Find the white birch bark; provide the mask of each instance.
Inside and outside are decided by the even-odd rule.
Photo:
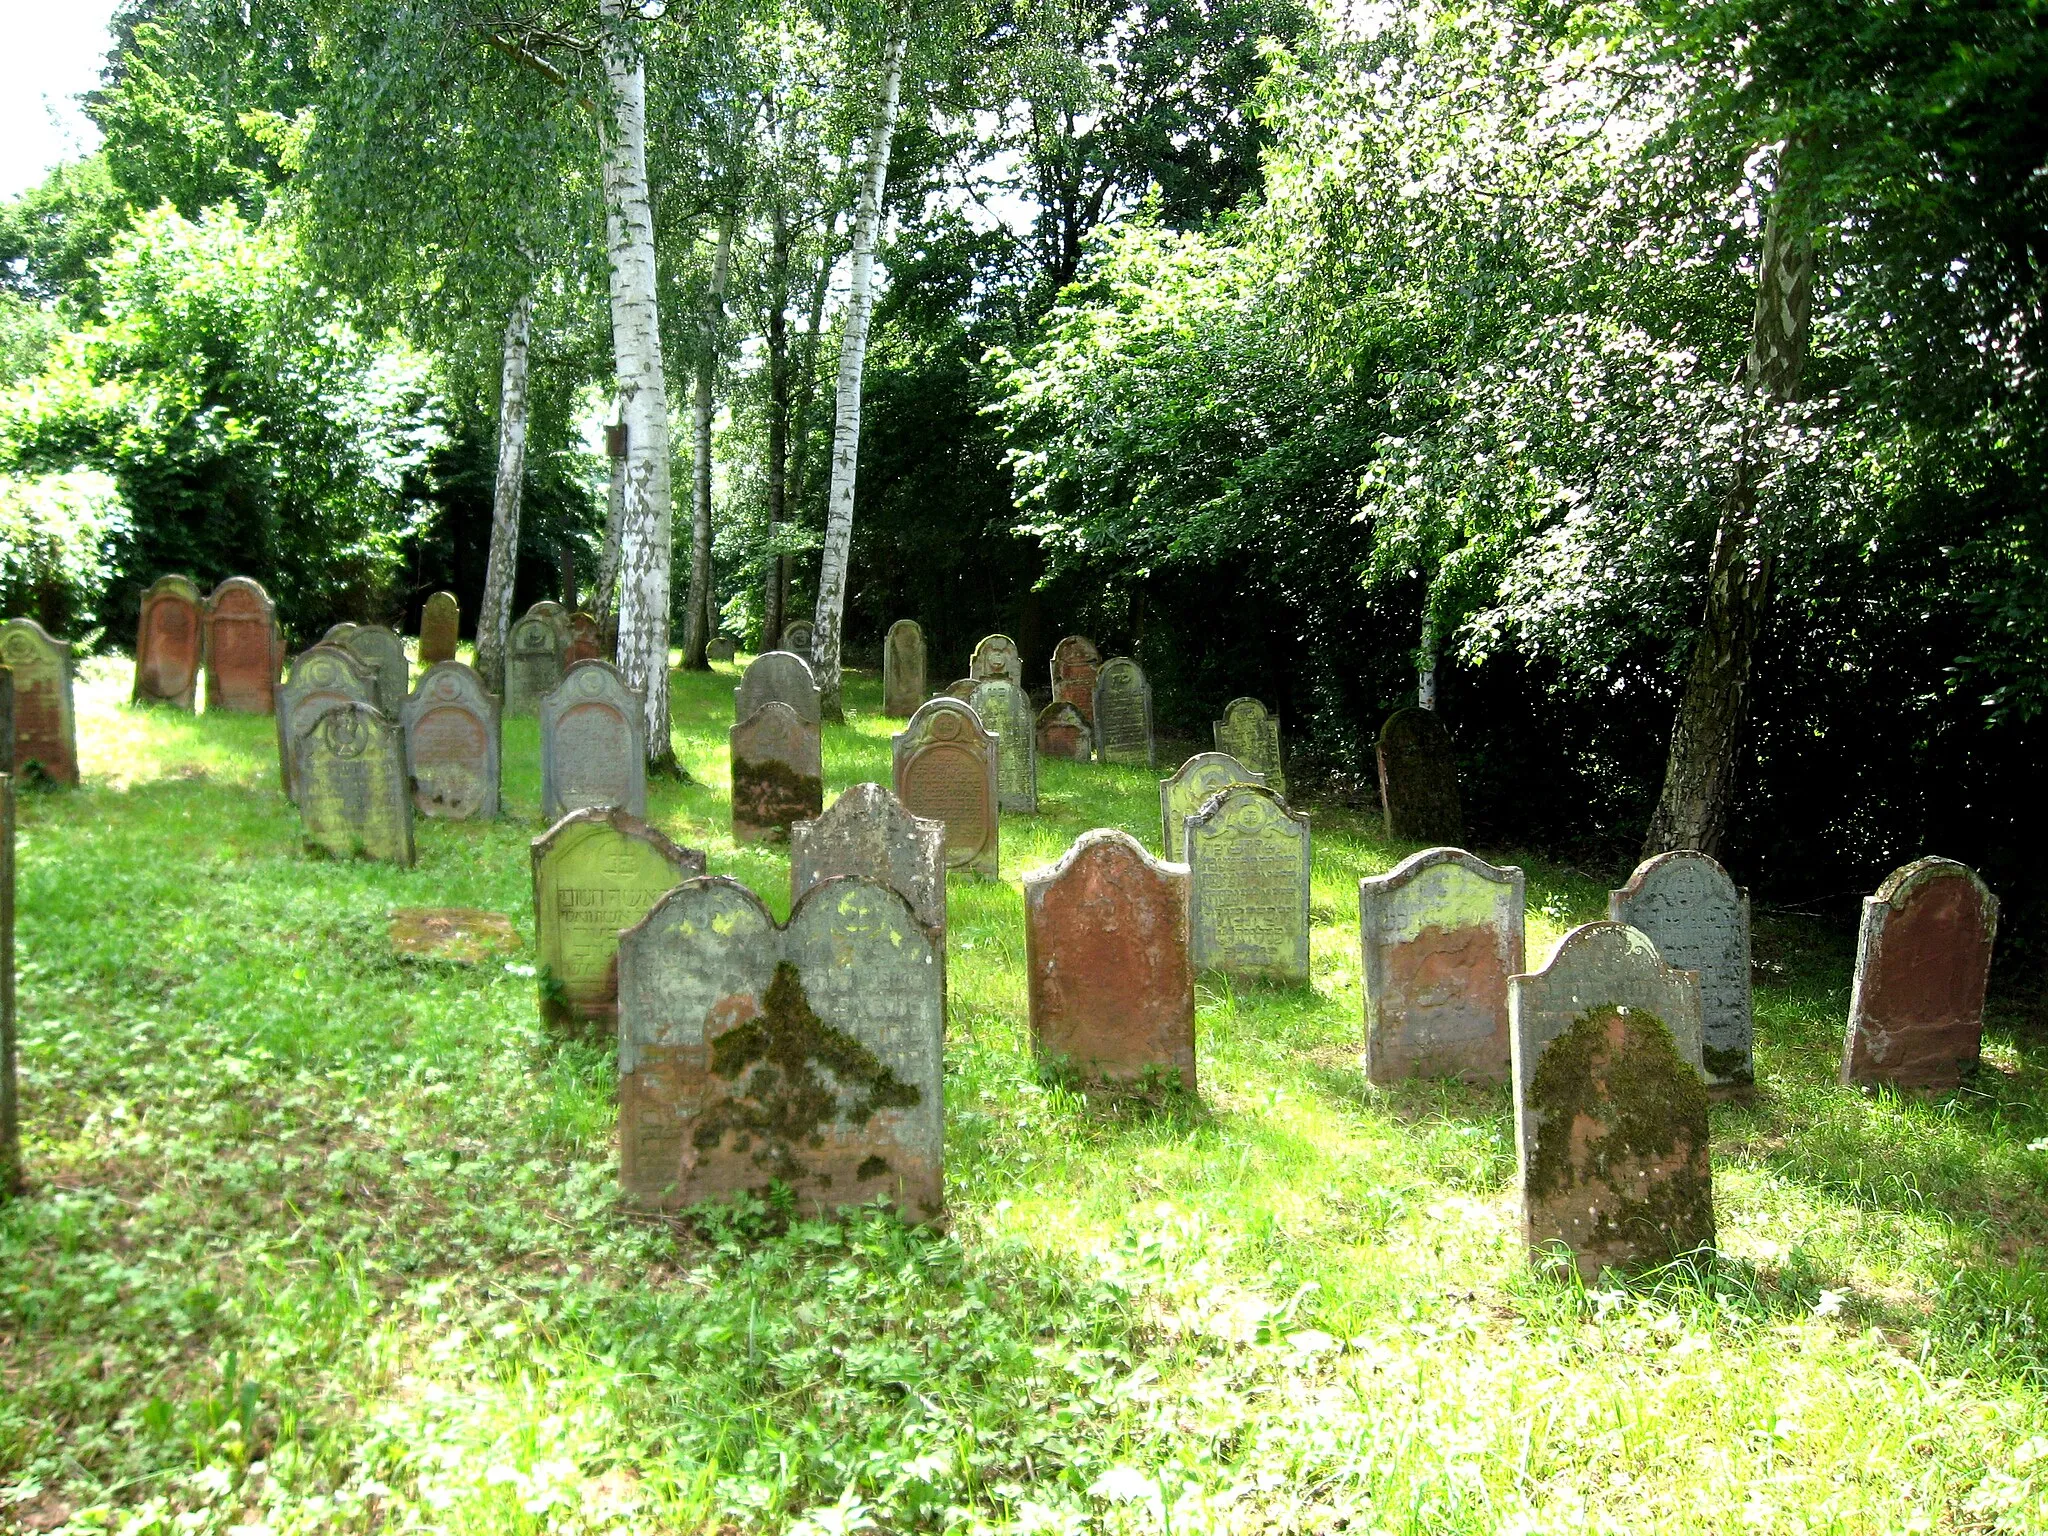
[[[477,618],[476,667],[487,688],[503,697],[505,652],[516,578],[528,420],[528,365],[533,297],[528,292],[514,303],[507,321],[503,342],[500,411],[492,529],[484,588]]]
[[[610,467],[606,520],[595,586],[591,599],[591,612],[597,622],[606,656],[614,655],[617,623],[617,590],[620,559],[620,526],[623,510],[625,475],[625,457],[623,452],[608,452]],[[614,425],[621,445],[625,431],[622,402]],[[608,449],[614,445],[608,431]]]
[[[907,43],[906,29],[901,16],[894,18],[885,48],[882,101],[871,139],[867,174],[860,192],[852,244],[852,268],[837,382],[833,458],[814,622],[814,654],[823,713],[834,721],[845,719],[841,699],[841,632],[852,525],[861,415],[862,378],[872,303],[873,264]]]
[[[701,670],[708,666],[706,651],[712,627],[712,439],[714,388],[724,327],[724,303],[736,217],[729,212],[720,220],[710,286],[700,327],[701,353],[693,394],[693,505],[691,567],[684,667]]]

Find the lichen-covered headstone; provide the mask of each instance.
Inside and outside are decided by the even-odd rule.
[[[72,688],[72,674],[68,646],[53,638],[31,619],[11,619],[0,625],[0,661],[12,671],[14,692],[15,747],[12,773],[18,779],[36,773],[57,784],[74,785],[79,783]]]
[[[1028,698],[1022,686],[999,678],[978,682],[969,702],[987,731],[997,737],[999,809],[1006,814],[1036,814],[1037,803],[1036,735]]]
[[[1186,760],[1174,774],[1159,784],[1162,825],[1162,847],[1165,857],[1171,862],[1186,862],[1185,821],[1218,792],[1233,785],[1263,785],[1264,779],[1224,752],[1214,751],[1195,754]]]
[[[1130,835],[1110,828],[1084,833],[1052,867],[1024,875],[1028,1011],[1035,1052],[1042,1062],[1086,1081],[1157,1084],[1195,1091],[1194,996],[1188,925],[1188,867],[1154,860]]]
[[[1377,743],[1376,755],[1386,833],[1393,840],[1454,844],[1464,835],[1455,755],[1448,731],[1434,711],[1411,707],[1396,711],[1384,724]]]
[[[943,697],[926,701],[913,715],[903,731],[892,737],[892,784],[898,800],[912,813],[944,824],[947,866],[997,876],[1000,862],[1000,824],[996,740],[982,726],[976,713],[965,702]]]
[[[1097,757],[1100,761],[1151,767],[1155,764],[1151,687],[1141,668],[1130,658],[1116,658],[1104,663],[1098,671],[1093,712]]]
[[[330,626],[317,644],[345,648],[344,642],[358,627],[353,621],[341,621]],[[375,658],[369,658],[366,663],[367,667],[375,668]],[[358,660],[366,660],[360,656]]]
[[[440,591],[427,597],[422,613],[418,651],[419,662],[423,668],[454,660],[459,642],[460,609],[458,600],[452,592]]]
[[[372,705],[336,699],[309,719],[302,715],[295,725],[294,754],[299,807],[306,841],[337,857],[365,857],[409,867],[414,863],[413,817],[401,730]]]
[[[381,624],[356,625],[340,642],[341,646],[358,659],[374,677],[375,703],[388,720],[397,721],[410,691],[410,667],[401,638],[391,629]]]
[[[737,643],[731,636],[717,635],[707,645],[707,659],[713,662],[728,663],[733,661],[737,653]]]
[[[893,718],[908,718],[924,700],[926,685],[926,650],[922,628],[913,620],[901,619],[891,625],[885,641],[883,662],[884,714]]]
[[[182,575],[168,575],[153,582],[141,599],[136,645],[132,699],[136,702],[165,703],[187,712],[194,709],[202,656],[201,597],[194,583]]]
[[[787,838],[793,823],[819,816],[822,808],[822,766],[820,726],[803,720],[789,705],[772,699],[729,730],[732,830],[735,840],[743,842],[779,841]]]
[[[208,598],[203,618],[208,710],[265,715],[275,713],[277,688],[284,659],[273,603],[262,586],[251,578],[231,577],[222,581]]]
[[[1508,1081],[1512,1057],[1507,982],[1525,967],[1525,876],[1519,867],[1496,867],[1457,848],[1435,848],[1413,854],[1385,875],[1360,880],[1359,896],[1368,1076],[1383,1085],[1414,1077],[1457,1077],[1476,1085]]]
[[[970,658],[969,677],[976,682],[992,679],[1002,679],[1022,686],[1023,676],[1022,661],[1015,642],[1006,635],[993,633],[978,642]]]
[[[1524,1237],[1534,1255],[1563,1244],[1586,1280],[1597,1279],[1602,1270],[1658,1263],[1712,1245],[1714,1237],[1706,1094],[1700,1055],[1700,994],[1697,974],[1667,966],[1648,936],[1621,923],[1593,923],[1570,931],[1542,971],[1510,978],[1509,995],[1514,1067],[1514,1098]]]
[[[807,1219],[885,1197],[911,1220],[934,1221],[943,1215],[943,994],[936,944],[901,893],[854,878],[827,881],[805,893],[782,928],[752,892],[726,877],[685,881],[620,941],[619,1080],[621,1183],[629,1199],[646,1208],[673,1209],[786,1186]]]
[[[863,782],[847,789],[818,817],[798,822],[791,827],[790,865],[792,906],[812,887],[832,878],[857,878],[888,886],[904,895],[926,929],[942,940],[946,930],[945,829],[940,822],[911,814],[885,786]]]
[[[564,672],[563,657],[566,646],[561,629],[549,615],[530,611],[514,623],[507,639],[504,712],[507,717],[537,716],[540,702],[560,684]]]
[[[943,696],[953,698],[963,703],[971,701],[974,690],[978,685],[978,680],[971,677],[954,681],[943,691]]]
[[[614,807],[573,811],[530,844],[542,1015],[549,1023],[561,1026],[591,1025],[608,1034],[617,1012],[618,933],[639,923],[668,890],[706,870],[703,852],[680,847],[640,819]]]
[[[570,668],[583,661],[603,659],[601,630],[596,617],[578,610],[569,616],[571,640],[565,653],[565,665]]]
[[[1841,1069],[1842,1084],[1938,1090],[1953,1089],[1979,1061],[1985,993],[2000,909],[1998,900],[1973,870],[1950,859],[1924,858],[1894,871],[1864,904]]]
[[[299,732],[330,705],[345,701],[374,704],[374,683],[351,654],[337,646],[318,645],[296,657],[278,693],[276,716],[282,789],[290,799],[299,798],[295,751]]]
[[[1233,785],[1218,792],[1184,822],[1190,873],[1190,941],[1194,968],[1238,977],[1301,985],[1309,980],[1309,948],[1311,853],[1308,816],[1290,811],[1279,795],[1264,786]]]
[[[1083,712],[1070,702],[1056,700],[1038,714],[1035,727],[1037,753],[1040,757],[1082,762],[1091,762],[1093,754],[1093,733]]]
[[[1286,784],[1282,764],[1280,718],[1268,713],[1263,703],[1253,697],[1239,697],[1226,706],[1223,719],[1212,723],[1213,738],[1216,750],[1230,754],[1249,769],[1262,775],[1264,784],[1285,796]]]
[[[818,690],[808,661],[788,651],[771,651],[758,656],[747,666],[735,691],[735,724],[745,720],[766,703],[780,702],[788,706],[803,720],[814,727],[821,723],[821,711]]]
[[[1092,726],[1095,682],[1101,661],[1100,653],[1092,641],[1083,637],[1071,636],[1061,640],[1055,647],[1050,665],[1053,701],[1072,705],[1082,716],[1085,723]]]
[[[576,809],[615,805],[638,817],[646,814],[644,717],[642,695],[629,687],[611,663],[593,659],[577,663],[539,705],[543,814],[551,822]]]
[[[416,812],[428,818],[458,820],[495,818],[499,812],[501,768],[501,731],[498,705],[478,674],[465,664],[451,660],[435,663],[427,669],[400,714]]]
[[[779,648],[809,660],[813,649],[814,623],[808,620],[798,620],[785,626]]]
[[[1612,921],[1626,923],[1648,935],[1669,964],[1701,975],[1703,1058],[1709,1089],[1733,1092],[1749,1087],[1754,1082],[1749,899],[1716,860],[1695,850],[1662,854],[1640,864],[1624,887],[1609,893],[1608,914]]]

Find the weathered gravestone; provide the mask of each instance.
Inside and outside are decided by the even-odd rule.
[[[1384,724],[1377,743],[1376,758],[1387,837],[1398,840],[1454,844],[1464,835],[1455,757],[1449,733],[1434,711],[1411,707],[1396,711]]]
[[[811,656],[814,642],[814,624],[807,620],[799,620],[786,625],[781,638],[780,649],[802,657],[808,661]]]
[[[79,783],[69,647],[51,637],[31,619],[11,619],[0,625],[0,661],[10,669],[13,678],[15,743],[12,772],[17,779],[36,773],[57,784],[75,785]]]
[[[833,878],[855,878],[886,886],[907,898],[923,927],[943,944],[946,929],[945,828],[941,822],[912,814],[886,787],[864,782],[847,788],[822,815],[795,823],[790,830],[791,906],[813,887]]]
[[[375,694],[373,701],[390,722],[398,720],[410,691],[410,666],[400,637],[385,625],[356,625],[338,642],[372,675]]]
[[[15,780],[12,775],[0,775],[0,1202],[20,1193],[25,1178],[20,1153],[15,994],[15,839],[16,823]]]
[[[1093,733],[1082,711],[1069,702],[1057,700],[1038,713],[1035,728],[1037,753],[1040,757],[1082,762],[1092,761]]]
[[[354,622],[342,621],[331,626],[322,636],[318,644],[345,648],[344,642],[358,627]],[[375,658],[370,658],[373,665]]]
[[[1005,634],[992,634],[978,642],[970,658],[969,677],[976,682],[992,679],[1003,679],[1022,687],[1023,675],[1022,661],[1014,641]]]
[[[454,660],[459,642],[460,609],[458,599],[451,592],[442,591],[429,595],[423,607],[418,648],[418,658],[422,668]]]
[[[371,705],[339,699],[297,725],[294,746],[299,807],[306,841],[337,857],[367,857],[409,867],[414,863],[413,815],[400,729]]]
[[[1101,660],[1100,654],[1093,642],[1085,638],[1071,636],[1061,640],[1055,647],[1050,665],[1053,701],[1072,705],[1092,726],[1095,684]]]
[[[271,715],[276,709],[276,691],[284,659],[273,603],[261,585],[250,578],[232,577],[223,580],[208,598],[203,617],[208,710]]]
[[[282,788],[288,797],[296,801],[299,791],[295,752],[299,733],[330,705],[343,701],[374,704],[373,682],[351,654],[337,646],[318,645],[296,657],[278,694],[276,718]]]
[[[814,676],[806,659],[785,651],[771,651],[758,656],[747,666],[735,691],[735,723],[743,721],[768,702],[780,702],[788,706],[807,724],[817,727],[821,720],[820,702]]]
[[[1115,658],[1103,664],[1098,673],[1093,713],[1097,759],[1103,762],[1153,767],[1155,763],[1151,689],[1142,669],[1130,658]]]
[[[608,1037],[617,1012],[618,933],[639,923],[669,889],[706,871],[703,852],[679,847],[644,821],[620,809],[607,807],[572,811],[531,844],[541,1009],[545,1021],[560,1026],[591,1025]]]
[[[195,585],[181,574],[159,577],[141,597],[131,699],[136,702],[167,703],[187,712],[194,708],[202,657],[201,597]]]
[[[565,654],[565,666],[571,668],[581,661],[602,659],[602,638],[598,621],[588,613],[577,611],[569,616],[571,638]]]
[[[1051,868],[1024,876],[1028,1011],[1035,1052],[1042,1062],[1087,1081],[1146,1082],[1195,1091],[1194,998],[1188,927],[1188,868],[1155,860],[1129,835],[1113,828],[1085,832]]]
[[[1162,825],[1162,850],[1170,862],[1186,862],[1185,821],[1220,791],[1234,785],[1263,785],[1264,779],[1224,752],[1205,752],[1189,757],[1173,775],[1159,784]]]
[[[733,661],[737,653],[737,643],[731,636],[717,635],[707,645],[707,659],[714,662],[729,663]]]
[[[517,930],[506,915],[472,908],[404,908],[393,910],[387,935],[392,953],[408,959],[444,961],[462,965],[475,965],[518,952],[524,946]]]
[[[1021,686],[999,678],[978,682],[969,702],[985,728],[997,738],[999,810],[1004,813],[1036,814],[1037,805],[1036,735],[1028,698]]]
[[[1477,1085],[1508,1081],[1512,1058],[1507,982],[1525,968],[1525,877],[1521,868],[1493,866],[1458,848],[1437,848],[1415,853],[1384,875],[1360,880],[1359,896],[1368,1076],[1382,1086],[1413,1077],[1457,1077]]]
[[[1963,864],[1941,858],[1924,858],[1894,871],[1864,904],[1841,1069],[1843,1085],[1942,1090],[1954,1088],[1979,1059],[1986,986],[2001,904],[1978,876]]]
[[[1510,978],[1509,994],[1514,1066],[1514,1099],[1524,1236],[1533,1254],[1563,1244],[1583,1278],[1595,1281],[1603,1270],[1663,1262],[1713,1244],[1715,1234],[1708,1135],[1708,1101],[1700,1062],[1700,992],[1697,974],[1668,967],[1646,935],[1623,924],[1594,922],[1568,933],[1543,971]]]
[[[551,823],[572,810],[615,805],[638,817],[646,814],[644,717],[642,696],[630,688],[611,664],[595,659],[577,663],[539,705],[543,814]]]
[[[1702,1055],[1709,1089],[1728,1091],[1744,1090],[1754,1082],[1749,899],[1714,859],[1697,851],[1677,851],[1641,863],[1623,888],[1609,892],[1608,915],[1612,921],[1625,923],[1648,935],[1668,964],[1700,974],[1702,995]]]
[[[902,619],[892,624],[886,638],[883,657],[884,713],[889,717],[908,718],[925,698],[926,676],[926,649],[921,627],[914,620]]]
[[[1226,706],[1223,719],[1212,723],[1213,738],[1216,750],[1228,753],[1251,770],[1261,774],[1266,785],[1285,796],[1286,784],[1282,764],[1280,718],[1268,713],[1263,703],[1253,697],[1239,697]]]
[[[938,947],[901,893],[854,878],[827,881],[805,893],[782,928],[753,893],[730,878],[685,881],[620,940],[619,1085],[621,1183],[629,1198],[646,1208],[671,1209],[786,1186],[807,1219],[884,1197],[913,1220],[932,1221],[943,1215],[943,1001]]]
[[[1237,785],[1222,789],[1184,823],[1190,883],[1190,940],[1194,969],[1300,985],[1309,980],[1310,838],[1308,816],[1290,811],[1279,795],[1262,786]]]
[[[512,625],[506,651],[504,712],[507,717],[537,716],[541,700],[556,689],[563,678],[563,656],[566,646],[562,633],[550,616],[530,611]]]
[[[415,811],[430,818],[457,820],[495,818],[499,812],[501,768],[501,730],[498,704],[475,672],[462,662],[444,661],[429,666],[400,714]]]
[[[772,699],[729,730],[732,833],[741,842],[777,841],[786,839],[793,823],[818,816],[822,808],[822,767],[820,726],[804,721],[789,705]]]
[[[964,703],[971,701],[974,690],[978,685],[978,679],[970,678],[957,680],[947,686],[942,696],[949,697]]]
[[[947,866],[997,876],[1000,862],[1000,822],[996,742],[967,704],[950,698],[935,698],[918,707],[903,731],[892,736],[892,779],[896,797],[911,813],[944,823]]]

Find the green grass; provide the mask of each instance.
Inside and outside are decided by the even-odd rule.
[[[856,1531],[2011,1531],[2048,1527],[2048,1047],[2001,1023],[1968,1090],[1932,1103],[1862,1097],[1833,1086],[1851,956],[1839,931],[1762,922],[1757,1102],[1713,1111],[1721,1260],[1594,1293],[1529,1268],[1514,1231],[1509,1100],[1436,1083],[1377,1091],[1362,1076],[1355,881],[1406,854],[1357,815],[1315,810],[1314,988],[1201,990],[1199,1105],[1094,1104],[1036,1078],[1026,1053],[1019,874],[1100,824],[1158,843],[1156,774],[1047,762],[1038,817],[1005,819],[1002,882],[952,882],[947,1124],[950,1232],[910,1232],[878,1212],[838,1225],[789,1224],[766,1206],[673,1223],[628,1214],[616,1200],[609,1053],[545,1036],[524,974],[395,961],[383,933],[394,905],[474,905],[509,913],[531,937],[526,841],[540,829],[534,723],[507,724],[507,817],[493,826],[421,823],[414,871],[309,858],[278,790],[271,722],[135,711],[114,661],[89,666],[78,695],[85,788],[23,800],[19,948],[30,1196],[0,1211],[0,1530]],[[696,783],[655,787],[651,819],[787,912],[785,855],[732,842],[724,814],[732,668],[676,682],[677,750]],[[1532,959],[1573,923],[1599,916],[1612,878],[1493,848],[1529,869]],[[828,791],[888,772],[878,687],[854,680],[855,723],[826,731]]]

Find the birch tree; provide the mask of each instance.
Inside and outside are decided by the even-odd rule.
[[[477,618],[475,655],[479,674],[491,691],[503,696],[506,642],[514,596],[528,423],[528,368],[533,302],[530,292],[516,300],[506,323],[503,344],[496,471],[494,485],[492,529],[483,595]]]
[[[700,328],[700,353],[692,403],[694,446],[691,568],[684,662],[686,669],[705,670],[714,608],[711,561],[713,525],[713,448],[714,388],[720,367],[725,321],[725,298],[738,215],[728,210],[719,221],[711,273]]]

